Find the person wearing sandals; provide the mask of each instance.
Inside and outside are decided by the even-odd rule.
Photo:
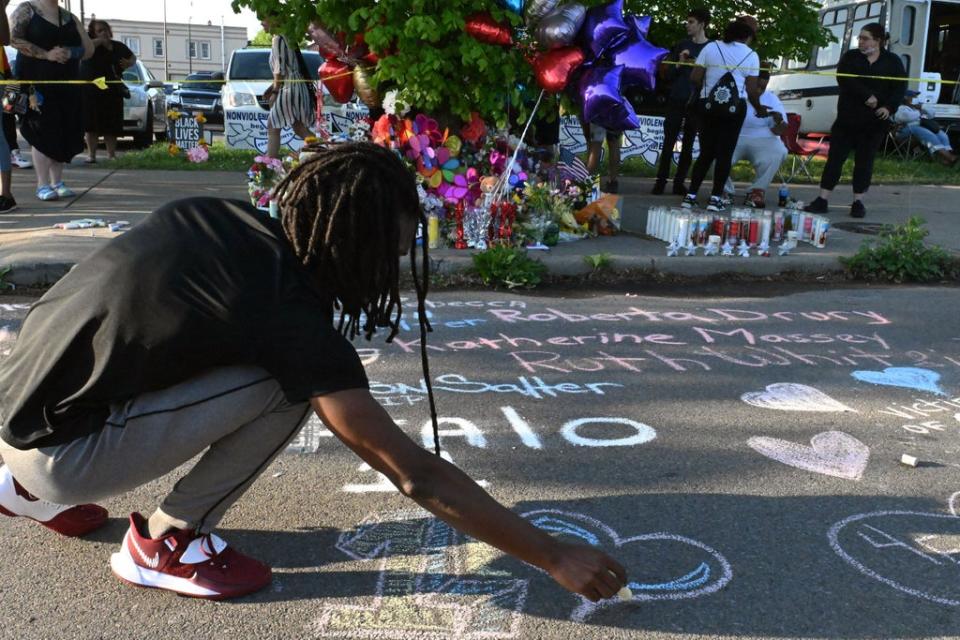
[[[88,24],[88,35],[96,47],[93,56],[81,64],[81,76],[85,81],[103,77],[108,81],[108,88],[104,91],[91,84],[82,86],[83,123],[88,153],[86,164],[96,163],[99,138],[103,137],[109,159],[115,159],[117,138],[123,134],[124,93],[128,93],[122,81],[122,72],[135,64],[137,57],[126,45],[113,39],[112,29],[106,21],[95,19]]]
[[[58,6],[57,0],[28,0],[18,5],[11,15],[11,44],[19,53],[17,65],[19,77],[44,82],[34,86],[30,107],[21,119],[21,134],[33,148],[33,156],[38,185],[37,197],[44,201],[74,197],[75,193],[62,182],[63,166],[84,149],[83,142],[79,84],[56,84],[57,81],[77,81],[79,77],[79,62],[94,55],[94,45],[76,17]]]
[[[309,76],[302,56],[297,48],[291,48],[285,35],[273,35],[270,64],[273,75],[273,84],[264,92],[264,98],[270,102],[270,111],[267,122],[268,132],[268,146],[267,155],[274,158],[280,158],[281,132],[288,127],[293,129],[296,135],[304,139],[314,135],[307,124],[316,120],[315,97],[312,93],[310,83],[303,81]],[[276,15],[266,13],[261,16],[261,25],[266,33],[271,33],[275,29]]]

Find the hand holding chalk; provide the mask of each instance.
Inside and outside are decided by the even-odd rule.
[[[624,591],[627,580],[626,572],[618,562],[598,549],[578,544],[570,544],[557,541],[557,546],[549,565],[548,572],[560,585],[573,592],[581,595],[593,602],[615,597]]]

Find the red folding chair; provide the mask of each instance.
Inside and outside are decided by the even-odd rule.
[[[798,136],[801,122],[801,115],[794,113],[787,113],[787,130],[780,136],[791,157],[791,165],[789,177],[784,178],[783,173],[778,172],[783,183],[790,183],[795,177],[801,173],[805,174],[810,181],[815,181],[809,169],[809,165],[813,158],[819,155],[826,155],[829,149],[829,142],[823,142],[830,135],[825,133],[818,133],[808,134],[811,139],[802,139]]]

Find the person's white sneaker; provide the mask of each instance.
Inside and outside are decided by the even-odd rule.
[[[12,164],[21,169],[28,169],[33,167],[33,163],[28,159],[22,156],[21,152],[18,150],[13,150],[11,153],[11,160]]]

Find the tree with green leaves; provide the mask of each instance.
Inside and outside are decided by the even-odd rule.
[[[533,51],[527,47],[529,36],[522,30],[523,18],[491,0],[287,0],[232,0],[235,11],[244,6],[258,12],[279,13],[280,28],[294,39],[301,39],[311,21],[317,21],[332,33],[342,33],[350,43],[359,33],[379,59],[373,79],[380,90],[395,88],[403,91],[403,101],[433,115],[469,119],[471,112],[478,112],[485,120],[506,124],[511,108],[522,118],[539,91],[528,57]],[[826,44],[826,37],[817,21],[817,5],[806,1],[788,2],[781,0],[718,0],[710,4],[716,28],[738,14],[750,13],[760,22],[757,45],[763,57],[805,58],[814,44]],[[661,0],[654,6],[634,0],[625,0],[625,11],[654,17],[650,40],[667,48],[681,38],[687,11],[699,3],[676,0]],[[472,14],[488,11],[496,21],[512,26],[516,46],[507,47],[482,43],[465,33],[465,22]],[[584,0],[588,7],[601,4],[601,0]]]

